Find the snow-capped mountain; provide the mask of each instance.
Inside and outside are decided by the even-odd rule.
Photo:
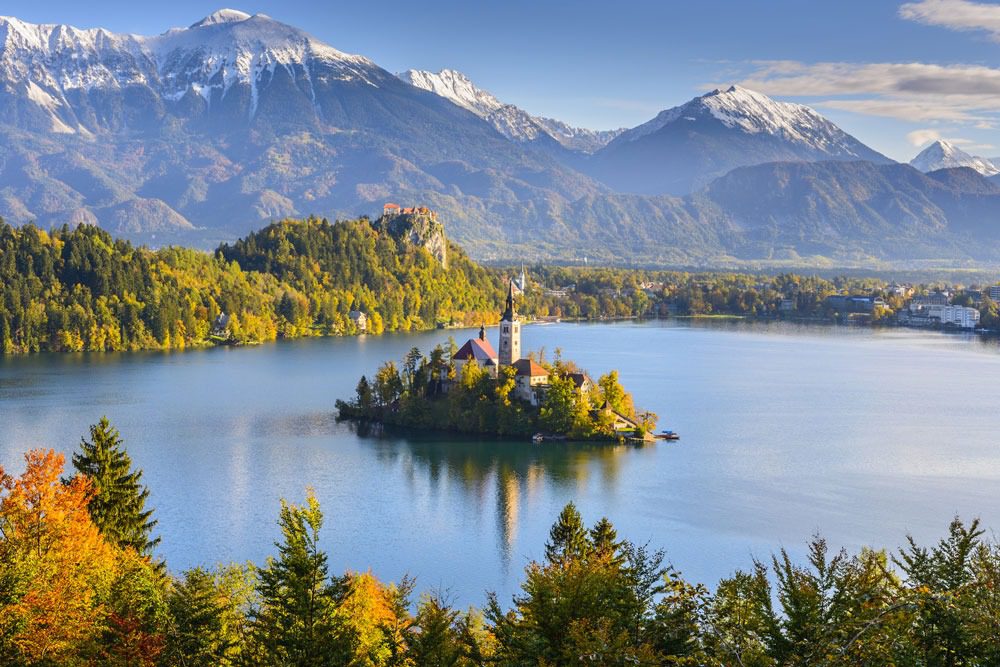
[[[38,25],[0,16],[0,96],[4,103],[0,118],[16,125],[42,128],[61,133],[92,132],[140,126],[160,119],[166,111],[190,116],[220,106],[230,115],[256,116],[262,90],[279,80],[289,83],[311,103],[317,103],[322,89],[332,82],[357,82],[376,87],[390,77],[365,57],[342,53],[318,41],[306,33],[262,14],[252,15],[233,10],[220,10],[186,28],[175,28],[157,36],[119,35],[99,28],[83,30],[65,25]]]
[[[985,176],[992,176],[1000,174],[1000,169],[992,162],[986,158],[970,155],[947,141],[938,140],[927,147],[911,160],[910,164],[921,171],[926,173],[942,169],[948,169],[962,167],[969,167]]]
[[[536,207],[532,199],[570,201],[600,189],[591,179],[560,164],[551,157],[500,137],[489,123],[437,95],[412,87],[363,56],[345,54],[299,29],[265,16],[222,9],[189,26],[150,37],[60,25],[33,25],[12,17],[0,19],[0,214],[13,222],[35,220],[43,224],[97,222],[121,232],[163,232],[226,227],[235,235],[264,221],[291,215],[346,215],[378,209],[386,198],[434,204],[442,196],[454,211],[477,208],[484,217],[494,205],[509,211],[511,202],[524,201],[525,217]],[[523,174],[545,174],[527,183]]]
[[[860,160],[884,163],[892,161],[871,149],[807,106],[776,101],[760,93],[736,86],[724,90],[718,89],[676,107],[663,111],[651,120],[621,134],[595,155],[592,166],[595,175],[617,188],[636,192],[685,194],[736,167],[775,161]]]
[[[590,257],[619,261],[622,256],[685,263],[722,256],[769,257],[775,251],[876,256],[971,256],[997,248],[997,235],[985,222],[1000,216],[1000,190],[971,169],[952,169],[924,176],[908,165],[878,166],[854,160],[888,161],[810,110],[735,88],[702,96],[618,137],[591,155],[617,133],[595,133],[528,114],[478,89],[458,73],[413,78],[413,86],[362,56],[346,54],[296,28],[264,16],[222,9],[191,25],[150,37],[60,25],[32,25],[14,18],[0,18],[0,216],[15,224],[98,224],[145,242],[215,245],[278,218],[315,214],[332,218],[379,212],[386,201],[426,204],[439,211],[450,236],[482,259],[528,259]],[[647,197],[635,192],[686,192],[700,190],[687,197]],[[587,169],[615,188],[600,184],[580,170]],[[722,173],[713,187],[700,187]]]
[[[400,78],[410,84],[436,94],[476,114],[489,122],[504,136],[515,141],[526,142],[537,141],[540,136],[551,137],[570,150],[590,153],[605,145],[624,130],[598,131],[573,127],[558,120],[534,116],[511,104],[503,103],[491,93],[478,87],[463,73],[450,69],[444,69],[438,72],[411,69],[399,74]]]

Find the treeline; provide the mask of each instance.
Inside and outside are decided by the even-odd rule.
[[[450,248],[450,266],[446,271],[425,249],[373,227],[366,219],[333,223],[311,219],[276,223],[231,246],[224,245],[214,254],[173,247],[155,251],[113,238],[96,226],[63,227],[47,232],[31,225],[16,228],[0,221],[0,353],[174,349],[213,342],[259,342],[282,337],[355,333],[358,327],[348,314],[354,309],[366,313],[369,332],[431,328],[441,321],[466,323],[497,320],[495,304],[502,294],[498,275],[475,265],[455,245]],[[220,314],[229,316],[224,326],[214,327]]]
[[[64,479],[64,458],[50,451],[28,452],[25,472],[16,478],[0,469],[0,664],[26,666],[226,666],[465,667],[686,665],[775,667],[789,665],[900,665],[932,667],[1000,664],[1000,544],[985,539],[977,521],[967,525],[956,519],[940,543],[924,547],[911,539],[900,551],[833,552],[821,538],[813,539],[806,562],[796,562],[784,551],[720,581],[714,591],[686,579],[665,561],[664,552],[620,538],[607,518],[588,528],[572,503],[565,507],[550,531],[543,558],[527,565],[520,591],[510,602],[488,594],[484,608],[455,609],[440,592],[416,595],[413,579],[386,585],[370,573],[330,574],[327,555],[318,545],[324,515],[311,492],[302,504],[281,502],[276,553],[264,563],[192,569],[174,576],[155,557],[154,520],[145,504],[147,492],[116,431],[102,419],[72,458],[75,474]]]
[[[363,375],[358,382],[355,397],[348,401],[336,400],[339,418],[362,420],[421,429],[503,436],[529,436],[537,432],[565,436],[578,440],[618,438],[613,415],[617,412],[638,424],[635,436],[654,431],[657,417],[653,412],[637,413],[632,397],[622,386],[616,370],[601,376],[595,384],[573,361],[563,359],[557,349],[555,360],[550,363],[532,352],[530,362],[539,364],[548,374],[547,385],[530,389],[537,394],[534,401],[519,390],[515,370],[512,366],[498,367],[495,375],[474,361],[456,360],[457,346],[452,339],[448,348],[438,344],[427,357],[414,346],[398,366],[392,359],[383,364],[370,381]]]
[[[832,319],[834,313],[825,301],[828,296],[842,294],[869,296],[883,299],[887,307],[886,314],[903,310],[911,297],[947,288],[955,292],[952,302],[958,305],[974,305],[981,310],[982,326],[992,328],[1000,326],[1000,308],[984,291],[983,285],[972,288],[931,282],[912,285],[913,294],[900,294],[893,290],[890,282],[881,279],[843,276],[831,278],[784,273],[775,275],[717,272],[693,272],[546,266],[534,266],[530,272],[532,287],[525,296],[524,310],[538,316],[593,319],[620,317],[651,317],[713,315],[729,315],[760,318],[784,316],[817,319]],[[788,309],[782,310],[782,301],[787,301]]]

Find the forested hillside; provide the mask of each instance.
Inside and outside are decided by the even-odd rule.
[[[357,330],[348,315],[352,309],[367,313],[369,332],[433,327],[439,321],[495,321],[500,294],[499,275],[474,265],[456,245],[449,249],[450,268],[446,269],[428,251],[406,239],[377,229],[367,219],[334,223],[313,219],[276,223],[214,254],[174,247],[152,250],[115,239],[95,226],[63,227],[47,232],[32,225],[15,228],[0,221],[0,351],[7,353],[45,351],[100,351],[180,348],[210,342],[257,342],[283,337],[353,333]],[[229,319],[212,331],[218,317],[224,313]]]

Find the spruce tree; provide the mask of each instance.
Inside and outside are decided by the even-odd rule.
[[[603,517],[590,531],[590,537],[594,547],[594,551],[599,555],[618,560],[618,553],[619,545],[617,533],[612,524],[606,517]]]
[[[227,664],[228,654],[234,643],[226,635],[226,604],[212,574],[199,567],[185,572],[183,579],[175,583],[168,597],[168,604],[172,620],[172,624],[168,637],[168,656],[179,664],[195,667],[199,666],[212,667],[222,664]]]
[[[160,537],[152,538],[151,533],[157,522],[152,518],[152,510],[144,507],[150,491],[142,484],[142,470],[133,468],[131,459],[124,447],[119,432],[111,425],[106,417],[102,417],[99,423],[90,427],[91,440],[82,437],[79,452],[73,455],[72,462],[78,473],[90,478],[96,490],[96,494],[89,504],[89,511],[94,522],[107,540],[120,547],[132,547],[141,555],[150,556]]]
[[[278,558],[269,558],[265,567],[260,571],[258,587],[261,603],[255,619],[254,638],[262,663],[270,665],[295,665],[301,667],[339,664],[345,652],[338,644],[335,633],[336,587],[328,575],[327,555],[318,547],[318,532],[322,524],[322,514],[316,497],[310,492],[304,507],[282,501],[279,521],[284,541],[275,544],[279,551]]]
[[[577,559],[582,559],[589,554],[593,546],[588,532],[583,523],[581,515],[571,501],[562,510],[556,522],[550,530],[550,540],[545,546],[546,560],[552,564],[562,564]]]

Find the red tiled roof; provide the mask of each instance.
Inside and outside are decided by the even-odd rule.
[[[467,360],[471,357],[477,361],[484,361],[497,359],[497,355],[489,341],[476,338],[468,340],[459,350],[455,355],[454,359],[463,361]]]
[[[384,209],[398,209],[401,207],[397,204],[393,203],[387,203],[384,205]]]
[[[549,375],[548,371],[537,363],[529,359],[521,359],[516,361],[512,364],[518,376],[527,376],[532,377],[545,376]]]

